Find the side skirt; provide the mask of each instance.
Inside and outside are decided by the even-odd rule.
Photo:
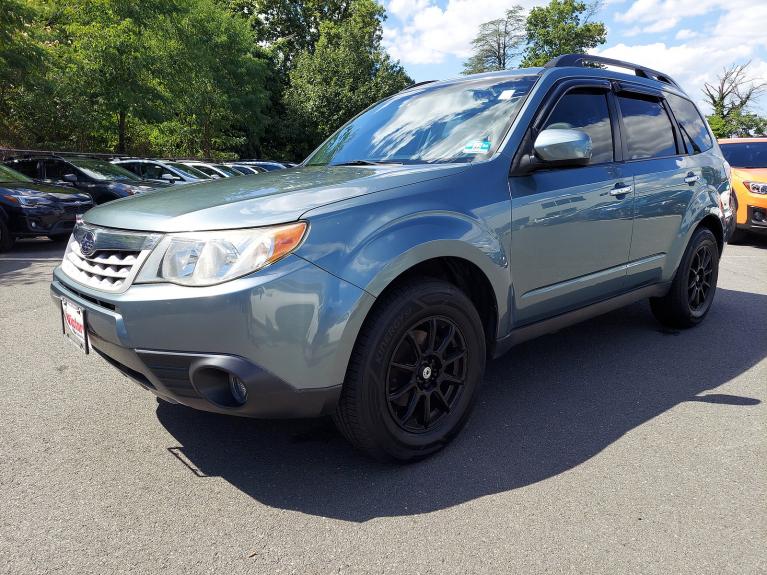
[[[551,333],[592,318],[621,308],[641,300],[652,297],[662,297],[667,293],[670,287],[670,283],[663,283],[640,288],[615,297],[544,320],[514,329],[507,335],[496,341],[493,356],[495,358],[499,357],[520,343]]]

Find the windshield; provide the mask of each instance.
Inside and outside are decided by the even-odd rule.
[[[489,157],[497,149],[538,76],[521,76],[510,78],[485,78],[442,85],[425,85],[394,96],[378,103],[345,125],[318,148],[307,160],[307,165],[334,165],[358,162],[415,163],[469,162]]]
[[[212,164],[212,166],[221,172],[229,176],[236,176],[243,175],[227,166],[220,164]]]
[[[188,177],[200,179],[211,179],[208,175],[201,171],[193,167],[189,166],[176,162],[166,162],[168,166],[172,167],[174,169],[178,172]]]
[[[721,149],[724,156],[727,161],[731,166],[739,168],[767,168],[767,142],[745,142],[741,143],[732,143],[720,144]]]
[[[67,160],[84,172],[90,177],[97,180],[140,181],[140,178],[131,172],[115,164],[102,160],[85,158],[75,158]]]
[[[4,165],[0,164],[0,181],[7,182],[32,182],[33,180],[19,172],[12,169]]]

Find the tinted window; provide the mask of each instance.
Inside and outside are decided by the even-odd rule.
[[[31,179],[19,172],[10,168],[10,167],[0,164],[0,182],[30,182]]]
[[[767,168],[767,142],[744,142],[740,143],[728,143],[720,145],[724,157],[731,166],[739,168]]]
[[[38,160],[19,160],[17,161],[12,161],[8,163],[11,168],[31,178],[37,178],[39,177],[37,168]]]
[[[679,125],[688,153],[694,154],[705,151],[711,148],[713,144],[710,134],[703,119],[693,104],[688,100],[672,94],[667,94],[666,99]]]
[[[625,136],[628,150],[628,159],[639,159],[672,156],[677,154],[673,128],[670,120],[659,100],[649,97],[649,98],[620,95],[618,100],[626,132]]]
[[[76,174],[76,170],[64,162],[57,160],[45,160],[45,179],[54,182],[63,181],[63,176],[66,174]]]
[[[140,164],[135,162],[121,162],[117,165],[141,177],[141,171]]]
[[[574,128],[584,131],[590,136],[592,143],[592,164],[604,163],[613,161],[613,144],[612,131],[606,94],[583,91],[575,91],[568,93],[559,100],[546,122],[543,128]]]

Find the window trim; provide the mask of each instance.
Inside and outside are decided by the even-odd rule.
[[[613,142],[613,161],[583,166],[562,168],[552,167],[541,170],[579,169],[600,166],[604,166],[621,162],[623,157],[620,131],[617,122],[616,111],[610,101],[613,88],[612,82],[606,79],[591,77],[580,77],[560,80],[551,87],[538,107],[517,149],[514,154],[509,173],[510,176],[520,175],[518,169],[521,159],[526,155],[532,152],[533,143],[556,106],[567,93],[579,89],[604,89],[607,100],[609,117],[611,122]],[[530,175],[526,173],[522,175]]]
[[[641,86],[642,90],[635,90],[633,84],[621,83],[620,89],[614,92],[615,103],[619,117],[621,135],[626,134],[626,138],[621,138],[621,144],[624,164],[637,162],[676,158],[687,154],[683,151],[681,153],[679,149],[686,150],[675,117],[673,116],[661,90],[655,90],[649,87]],[[625,127],[624,118],[618,99],[621,93],[626,93],[628,98],[633,94],[637,96],[651,97],[656,99],[664,111],[671,125],[674,141],[676,153],[669,155],[640,158],[630,158],[628,150],[628,132]]]

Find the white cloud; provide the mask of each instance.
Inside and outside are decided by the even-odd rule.
[[[681,29],[676,33],[675,38],[677,40],[688,40],[699,36],[699,33],[689,29]]]
[[[392,25],[393,18],[388,21],[384,27],[384,36],[383,43],[391,55],[405,64],[437,64],[443,62],[448,55],[463,59],[469,57],[471,50],[471,41],[475,36],[480,24],[502,16],[506,10],[518,3],[527,8],[537,4],[541,4],[543,0],[524,0],[520,2],[505,0],[449,0],[443,9],[433,0],[391,0],[385,5],[389,14],[398,20],[398,25]]]

